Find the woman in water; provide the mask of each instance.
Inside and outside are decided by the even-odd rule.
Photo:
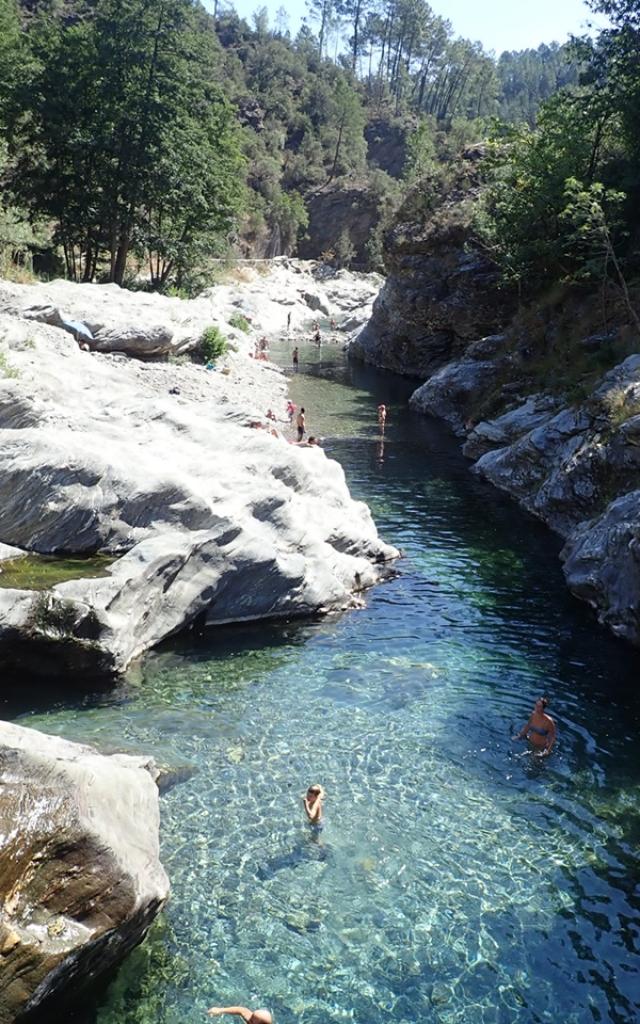
[[[549,755],[555,743],[557,734],[555,722],[546,711],[548,703],[547,697],[541,697],[535,703],[534,708],[527,722],[517,735],[512,738],[516,740],[527,739],[533,748],[537,756],[543,757]]]
[[[303,801],[305,812],[310,823],[317,828],[322,828],[322,821],[323,801],[326,795],[322,785],[314,784],[309,787],[306,793],[303,797]]]

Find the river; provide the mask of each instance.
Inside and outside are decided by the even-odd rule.
[[[101,1024],[192,1024],[203,1021],[207,1005],[269,1006],[277,1024],[355,1021],[359,1024],[532,1024],[542,1022],[630,1024],[640,1016],[638,842],[640,838],[640,656],[608,635],[564,588],[556,538],[475,477],[443,427],[407,412],[408,382],[346,363],[336,348],[301,349],[301,369],[292,382],[293,400],[306,406],[309,431],[323,436],[327,454],[343,464],[353,495],[368,502],[383,537],[404,551],[397,576],[369,592],[364,609],[318,621],[227,628],[163,646],[115,692],[82,697],[50,690],[25,697],[18,688],[5,690],[5,713],[21,723],[110,748],[150,752],[163,762],[197,767],[195,775],[162,798],[162,858],[172,881],[172,901],[144,945],[133,953],[89,1017]],[[560,736],[553,757],[540,761],[510,739],[542,691],[548,693]],[[326,825],[321,835],[310,835],[302,811],[300,795],[315,780],[327,787]],[[390,407],[384,443],[378,437],[375,409],[380,400]],[[275,355],[288,362],[288,346]]]

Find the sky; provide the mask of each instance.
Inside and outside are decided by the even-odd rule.
[[[570,34],[582,34],[591,15],[583,0],[496,0],[430,0],[430,4],[435,13],[447,18],[452,24],[454,34],[482,42],[485,50],[492,50],[499,54],[504,50],[519,50],[554,41],[564,42]],[[280,6],[285,7],[290,17],[289,29],[295,34],[306,11],[305,0],[264,0],[264,4],[268,8],[273,24],[275,12]],[[253,11],[263,5],[259,0],[230,0],[239,14],[249,20]]]

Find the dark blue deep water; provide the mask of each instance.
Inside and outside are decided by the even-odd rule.
[[[640,1019],[640,894],[638,862],[640,831],[640,656],[608,635],[564,588],[555,537],[474,476],[445,429],[407,412],[408,383],[358,367],[347,368],[334,348],[305,351],[291,392],[307,409],[310,432],[324,435],[326,453],[343,465],[353,494],[369,503],[383,537],[404,550],[398,576],[368,593],[365,609],[321,621],[224,629],[160,649],[115,693],[78,700],[56,692],[30,699],[8,695],[7,711],[22,723],[103,746],[153,752],[161,762],[197,767],[195,775],[162,798],[162,850],[173,888],[173,899],[143,947],[134,952],[95,1011],[99,1024],[195,1024],[212,1004],[240,1003],[271,1007],[277,1024],[347,1022],[371,1024],[533,1024],[539,1022],[630,1024]],[[554,756],[541,762],[509,738],[545,691],[560,731]],[[315,780],[328,790],[325,831],[311,836],[301,813],[300,793]],[[379,440],[375,410],[381,399],[391,407],[384,443]]]

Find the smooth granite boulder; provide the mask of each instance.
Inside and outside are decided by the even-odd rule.
[[[302,449],[288,443],[292,430],[286,416],[286,378],[274,365],[248,357],[262,328],[257,314],[242,346],[219,359],[214,370],[190,363],[151,362],[81,349],[71,335],[53,326],[0,313],[0,331],[9,374],[0,380],[0,542],[40,555],[110,555],[114,560],[105,577],[62,582],[43,592],[0,588],[0,664],[13,664],[32,671],[65,672],[82,681],[122,673],[133,659],[164,638],[189,626],[258,618],[303,616],[359,605],[359,592],[382,578],[385,564],[398,553],[379,539],[367,506],[351,499],[342,469],[319,448]],[[354,278],[354,294],[349,294],[349,275],[322,273],[317,281],[309,271],[278,266],[274,272],[274,295],[289,281],[288,298],[307,293],[313,286],[335,297],[335,312],[351,312],[371,299],[376,283]],[[217,300],[228,311],[229,285],[219,297],[213,289],[200,302],[198,333],[213,316]],[[252,283],[234,294],[235,309],[256,313],[257,290]],[[135,311],[136,297],[108,287],[105,298],[97,287],[97,304],[126,302]],[[67,305],[73,305],[74,287],[64,282]],[[84,286],[74,286],[80,294],[75,315],[86,300]],[[164,297],[143,295],[143,310],[154,297],[163,309]],[[282,326],[286,325],[287,307],[278,308]],[[197,321],[188,302],[191,330]]]
[[[93,749],[7,723],[0,723],[0,1023],[66,1021],[70,1010],[140,942],[169,896],[169,882],[159,859],[159,802],[155,766],[149,759],[117,754],[105,757]]]

